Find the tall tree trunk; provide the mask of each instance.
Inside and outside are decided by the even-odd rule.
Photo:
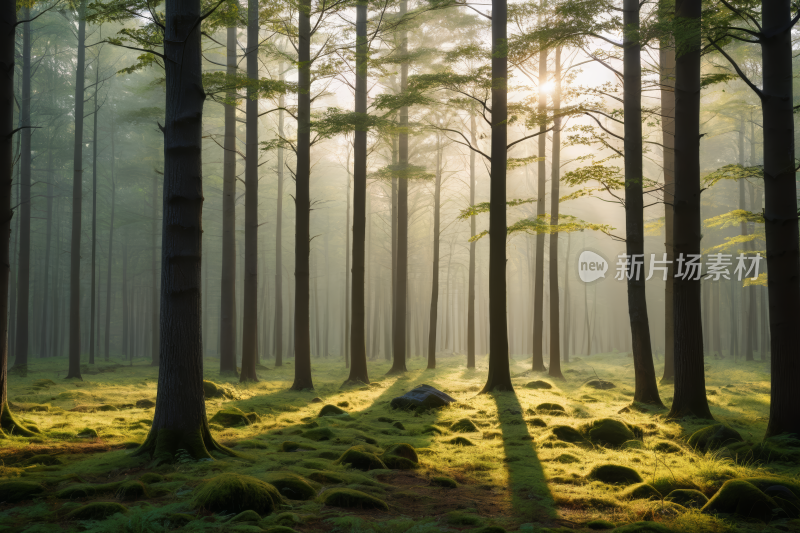
[[[123,239],[122,276],[122,355],[128,355],[132,361],[133,354],[130,348],[129,341],[130,332],[129,329],[130,316],[128,290],[128,246],[127,239]]]
[[[475,350],[476,332],[475,309],[476,259],[476,242],[470,241],[469,247],[468,302],[467,327],[468,340],[467,345],[467,368],[475,368]],[[470,150],[470,198],[469,202],[471,206],[475,204],[475,197],[476,181],[475,177],[476,171],[475,161],[476,155],[474,151]],[[476,124],[475,114],[473,109],[471,109],[470,118],[470,142],[474,147],[477,143]],[[470,217],[470,234],[471,240],[476,235],[476,222],[475,217]]]
[[[343,353],[345,364],[345,368],[350,368],[351,330],[352,325],[351,320],[352,307],[351,302],[352,297],[351,272],[351,236],[353,229],[350,215],[351,205],[350,188],[352,177],[350,166],[350,152],[348,149],[347,166],[346,205],[346,224],[345,247],[345,293],[344,297],[345,303],[344,329],[343,336]]]
[[[436,161],[435,175],[434,204],[432,267],[431,298],[429,320],[428,356],[427,369],[436,369],[436,347],[439,292],[439,273],[440,227],[442,152],[441,135],[437,134]],[[449,284],[449,271],[448,273],[448,286]]]
[[[507,318],[506,267],[506,251],[507,229],[506,215],[507,125],[508,114],[507,99],[507,0],[492,0],[492,78],[494,82],[492,86],[492,112],[491,159],[490,170],[491,176],[490,201],[492,208],[490,212],[489,291],[490,296],[489,309],[490,342],[489,357],[489,367],[487,381],[481,392],[486,393],[494,391],[513,391],[510,374]]]
[[[246,103],[246,149],[245,172],[245,218],[243,320],[242,343],[242,368],[240,382],[257,381],[256,364],[258,360],[258,162],[260,149],[258,143],[258,90],[254,86],[258,81],[259,6],[257,0],[248,0],[247,59],[247,76],[250,81]]]
[[[797,393],[797,384],[800,377],[800,361],[796,354],[796,329],[800,319],[800,253],[798,233],[794,143],[792,54],[791,33],[791,3],[787,0],[762,1],[762,22],[764,35],[762,39],[763,91],[762,104],[764,145],[765,223],[767,250],[772,388],[767,436],[789,433],[800,434],[800,397]]]
[[[237,162],[236,133],[236,106],[226,103],[224,110],[223,198],[222,203],[222,240],[220,306],[220,375],[238,377],[237,365],[236,320],[236,234],[235,230],[236,216],[236,186],[237,182],[236,171]],[[237,68],[237,27],[234,25],[227,28],[227,68],[226,73],[229,80],[235,79]],[[231,100],[236,99],[236,93],[229,92],[226,99]]]
[[[205,97],[202,84],[200,9],[200,0],[167,0],[164,42],[166,81],[166,113],[164,127],[164,191],[163,195],[161,304],[162,334],[154,330],[152,335],[160,344],[159,373],[155,413],[150,433],[136,453],[153,455],[157,460],[171,460],[178,449],[183,449],[196,458],[210,458],[210,450],[233,454],[227,449],[217,444],[211,435],[206,416],[203,388],[201,309],[202,205],[202,114]]]
[[[39,357],[47,357],[50,353],[50,346],[54,340],[49,336],[48,320],[49,300],[50,295],[49,293],[51,245],[53,210],[53,198],[54,190],[53,183],[54,179],[53,166],[53,149],[51,140],[48,149],[48,172],[46,216],[45,257],[43,271],[43,288],[41,312],[41,320],[39,337],[41,343],[39,353]]]
[[[78,16],[78,44],[76,68],[74,143],[73,150],[73,184],[71,242],[70,255],[70,292],[69,315],[69,367],[67,379],[73,378],[82,379],[80,368],[81,330],[80,315],[80,268],[82,208],[83,148],[85,68],[85,16],[87,0],[81,0]]]
[[[104,360],[110,361],[110,335],[111,313],[111,300],[112,288],[111,290],[113,247],[115,210],[116,193],[115,170],[115,125],[112,113],[110,138],[111,148],[111,175],[110,179],[111,193],[111,206],[107,270],[107,283],[105,327],[105,339]]]
[[[676,58],[675,81],[675,181],[674,204],[674,253],[678,259],[701,253],[700,158],[700,30],[701,0],[678,0],[676,4],[676,17],[684,21],[682,31],[676,34],[676,49],[684,51]],[[674,284],[674,339],[675,395],[668,417],[679,418],[689,415],[712,419],[706,396],[703,351],[703,334],[701,322],[701,279],[689,279],[684,268],[684,276],[676,277]]]
[[[558,248],[559,232],[553,231],[550,236],[549,286],[550,292],[549,304],[550,332],[549,375],[555,378],[563,379],[561,368],[560,321],[558,271]],[[561,47],[557,47],[555,51],[554,64],[554,77],[553,106],[554,120],[552,138],[551,186],[551,204],[550,223],[553,227],[559,224],[560,173],[560,134],[561,120],[559,116],[561,95]]]
[[[275,318],[274,322],[275,338],[275,367],[282,367],[283,355],[283,289],[282,276],[283,272],[282,257],[282,215],[284,184],[284,148],[280,145],[277,150],[277,176],[278,180],[277,187],[276,223],[275,238],[276,260],[275,267],[276,271],[275,278]],[[282,93],[279,98],[278,125],[278,135],[281,139],[285,136],[284,127],[284,114],[285,98]],[[285,79],[284,65],[282,62],[279,66],[281,82]]]
[[[398,155],[399,161],[397,167],[398,176],[397,209],[396,264],[394,306],[393,350],[393,364],[388,374],[406,373],[407,329],[407,301],[408,263],[408,180],[406,175],[409,163],[408,134],[408,107],[404,106],[400,110],[399,124],[400,130],[398,146]],[[401,94],[407,91],[408,66],[407,58],[408,52],[408,31],[402,28],[400,38],[400,54],[402,61],[400,68],[400,88]],[[399,14],[401,19],[405,17],[407,10],[407,0],[401,0]]]
[[[625,0],[623,6],[624,38],[624,110],[625,114],[624,131],[626,242],[626,252],[631,262],[637,258],[644,261],[644,230],[643,165],[641,107],[641,48],[639,33],[640,4],[638,0]],[[630,321],[635,377],[634,401],[662,406],[658,391],[653,361],[646,298],[644,272],[635,272],[631,265],[628,275],[628,308]]]
[[[367,129],[359,119],[354,136],[353,152],[354,156],[353,177],[353,216],[352,283],[350,296],[352,308],[352,316],[349,335],[350,349],[350,371],[347,382],[358,382],[369,383],[367,364],[365,329],[365,289],[366,285],[365,272],[365,251],[367,184]],[[368,3],[360,0],[356,6],[356,63],[355,112],[366,125],[367,103],[367,76],[368,48],[367,29]],[[348,169],[348,216],[349,220],[349,167]],[[348,225],[348,244],[350,228]]]
[[[569,288],[570,270],[571,232],[567,234],[567,246],[565,258],[565,274],[564,295],[565,307],[564,305],[563,334],[564,344],[562,352],[564,362],[569,362],[570,349],[575,345],[571,343],[571,329],[572,324],[571,315],[571,309],[572,305]]]
[[[545,235],[537,232],[535,257],[533,317],[532,371],[544,371],[543,352],[544,302],[544,263]],[[546,137],[544,133],[546,129],[547,96],[544,90],[544,86],[547,82],[547,49],[544,46],[539,54],[538,77],[537,81],[539,87],[537,112],[539,116],[538,156],[540,159],[537,165],[537,195],[536,212],[537,216],[544,216],[546,211]],[[540,0],[541,9],[545,8],[547,0]],[[542,20],[541,14],[539,19],[540,25]]]
[[[100,59],[99,52],[94,67],[95,75],[93,122],[92,159],[92,205],[91,256],[90,281],[91,285],[90,292],[90,324],[89,347],[89,364],[95,364],[95,351],[97,343],[96,334],[97,293],[96,268],[96,249],[97,241],[96,237],[97,221],[97,172],[98,116],[99,112],[98,103],[99,73]]]
[[[386,360],[389,361],[393,359],[393,354],[396,323],[396,306],[395,301],[397,297],[397,231],[398,221],[397,216],[398,196],[398,191],[397,176],[392,176],[390,184],[391,188],[391,272],[392,282],[391,287],[392,291],[391,296],[391,340],[391,349],[385,355]],[[392,163],[394,169],[397,166],[399,157],[399,136],[392,136]]]
[[[158,290],[157,274],[158,270],[157,257],[157,221],[158,173],[154,173],[153,177],[151,201],[152,205],[151,228],[151,249],[152,253],[151,272],[150,310],[151,320],[150,334],[151,366],[158,366],[160,357],[159,325]],[[175,0],[181,3],[191,2],[189,0]],[[165,222],[161,222],[163,227]],[[163,228],[162,230],[162,240],[163,238]]]
[[[754,302],[749,290],[740,290],[741,297],[745,301],[741,307],[740,320],[742,321],[741,328],[737,328],[737,334],[742,340],[742,345],[746,361],[753,361],[753,355],[751,334],[752,326],[749,322],[751,319],[749,303]],[[744,117],[740,117],[738,137],[738,151],[739,165],[743,167],[746,165],[745,150],[745,124]],[[738,188],[739,198],[738,209],[743,210],[747,209],[745,193],[745,180],[741,178],[738,182]],[[749,233],[747,222],[742,221],[740,224],[740,235],[746,239]],[[749,249],[749,243],[745,242],[744,249]]]
[[[311,29],[310,20],[311,0],[301,0],[299,5],[298,48],[299,65],[298,70],[297,143],[295,182],[296,180],[296,193],[295,197],[296,213],[295,272],[295,317],[294,334],[295,356],[295,377],[292,390],[313,389],[310,354],[309,266],[310,258],[310,153],[311,61],[310,51]]]

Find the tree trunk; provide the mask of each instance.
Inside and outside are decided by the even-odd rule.
[[[49,336],[48,321],[48,307],[49,293],[51,245],[53,212],[53,197],[54,191],[53,182],[54,178],[53,167],[53,149],[52,138],[48,148],[48,172],[46,216],[45,257],[43,271],[43,288],[41,312],[41,320],[39,337],[41,342],[39,353],[39,357],[47,357],[50,352],[50,346],[54,340]]]
[[[508,115],[507,98],[507,0],[492,0],[492,78],[494,82],[492,88],[492,111],[491,160],[490,169],[491,177],[490,200],[492,208],[490,212],[489,291],[490,296],[489,309],[490,342],[488,378],[482,393],[497,391],[513,391],[510,374],[508,342],[506,276],[506,247],[507,233],[506,210],[507,124]]]
[[[242,359],[241,382],[258,381],[256,373],[256,364],[258,360],[258,164],[260,148],[258,142],[258,90],[252,85],[258,82],[259,9],[257,0],[248,0],[247,59],[247,75],[250,82],[246,103],[246,148],[245,171],[245,218],[243,320],[242,343]]]
[[[296,208],[295,279],[295,315],[294,334],[295,356],[295,378],[292,390],[313,389],[310,354],[309,295],[310,226],[310,150],[311,62],[310,51],[311,29],[310,20],[311,0],[301,0],[299,7],[298,48],[299,67],[298,72],[297,139],[297,165],[295,174],[296,188],[295,204]]]
[[[675,81],[675,181],[674,204],[674,255],[679,258],[701,253],[700,160],[700,133],[699,129],[700,107],[700,30],[701,0],[679,0],[676,4],[676,17],[685,20],[683,31],[676,35],[676,47],[684,52],[676,58]],[[674,339],[675,395],[668,417],[679,418],[690,415],[708,419],[712,418],[708,405],[705,386],[703,348],[703,334],[701,322],[701,279],[689,279],[685,275],[674,279]]]
[[[475,368],[475,350],[476,332],[475,309],[476,259],[476,242],[471,241],[469,247],[468,302],[467,327],[468,340],[467,345],[467,368]],[[474,151],[470,150],[470,198],[469,202],[471,206],[475,204],[475,190],[476,186],[475,179],[476,170],[475,161],[476,155]],[[470,141],[473,146],[477,145],[476,123],[474,110],[471,110],[470,117]],[[475,217],[470,217],[470,237],[473,238],[476,234],[476,222]]]
[[[796,355],[796,329],[800,319],[800,258],[795,173],[793,106],[793,92],[791,28],[791,8],[789,0],[762,1],[762,24],[764,29],[762,38],[763,94],[762,102],[764,145],[765,223],[767,250],[772,388],[767,436],[789,433],[800,434],[800,397],[797,393],[797,384],[800,377],[800,361]]]
[[[570,271],[571,233],[567,233],[567,246],[565,260],[565,272],[564,297],[565,305],[564,307],[563,332],[564,345],[562,350],[564,362],[569,362],[569,357],[571,346],[571,327],[572,323],[571,316],[571,311],[572,303],[570,297],[569,287]]]
[[[160,346],[159,373],[155,413],[150,433],[136,453],[153,455],[157,460],[171,460],[178,449],[183,449],[196,458],[210,458],[210,450],[233,454],[230,450],[217,444],[211,435],[207,420],[204,398],[201,323],[201,267],[202,245],[202,114],[205,95],[202,85],[200,10],[200,0],[167,0],[164,43],[166,82],[166,113],[164,127],[164,191],[163,196],[161,305],[162,335],[152,332]]]
[[[157,278],[158,267],[157,260],[157,208],[158,174],[154,173],[153,178],[151,203],[152,201],[151,232],[151,251],[152,249],[150,306],[151,320],[150,334],[151,366],[158,366],[160,357],[159,324],[158,294],[157,291],[158,287]],[[181,3],[185,3],[190,2],[190,0],[175,0]],[[162,240],[163,238],[163,228],[162,230]]]
[[[236,320],[236,241],[235,224],[237,171],[236,122],[236,106],[226,104],[224,110],[224,141],[223,174],[221,281],[220,298],[220,375],[238,377],[237,365]],[[237,66],[237,27],[234,25],[227,28],[227,76],[230,81],[236,76]],[[232,100],[236,97],[236,93],[228,92],[227,99]]]
[[[741,328],[737,328],[737,334],[742,338],[742,345],[746,361],[753,361],[753,356],[751,336],[750,312],[749,303],[742,302],[740,318],[742,322]],[[739,165],[743,167],[746,165],[745,152],[745,122],[742,116],[740,120],[738,136],[738,145]],[[738,182],[738,188],[739,198],[738,209],[743,210],[747,209],[745,193],[745,180],[741,178]],[[749,233],[747,223],[743,221],[740,224],[740,235],[746,238]],[[741,297],[748,302],[754,302],[748,290],[740,290]],[[749,250],[749,243],[745,243],[744,248]]]
[[[352,177],[350,167],[350,151],[348,151],[347,166],[346,205],[346,225],[345,248],[345,259],[346,263],[345,276],[345,293],[344,297],[345,303],[344,329],[343,336],[343,345],[342,349],[346,368],[350,368],[351,332],[352,325],[351,320],[352,307],[351,302],[352,295],[351,274],[351,235],[353,231],[353,227],[350,216],[351,206],[351,201],[350,188]]]
[[[625,181],[626,250],[631,262],[636,258],[644,260],[644,227],[642,126],[641,117],[641,45],[639,41],[639,23],[640,9],[638,0],[625,0],[623,6],[624,38],[624,110],[625,114],[624,131]],[[657,387],[652,352],[645,288],[645,276],[643,272],[636,273],[630,266],[627,283],[628,291],[628,302],[635,376],[634,401],[662,406]]]
[[[122,276],[122,351],[122,355],[128,355],[132,362],[133,353],[130,347],[129,340],[130,332],[129,328],[130,316],[128,290],[128,246],[127,239],[123,239]]]
[[[442,151],[441,136],[437,133],[437,141],[434,198],[433,244],[431,295],[429,322],[428,354],[427,369],[436,369],[436,350],[439,290],[440,228],[441,192]],[[449,270],[448,272],[448,286],[449,284]],[[447,301],[447,294],[444,299]]]
[[[108,251],[107,283],[105,327],[105,340],[104,359],[110,361],[110,335],[111,313],[111,300],[112,258],[114,230],[115,205],[116,195],[115,168],[115,127],[113,115],[111,116],[111,132],[110,136],[111,150],[111,176],[110,180],[111,192],[111,204],[110,225]]]
[[[549,375],[554,378],[563,379],[561,368],[559,290],[558,277],[558,248],[559,232],[553,231],[550,236],[549,284],[550,294],[549,303],[550,331]],[[559,224],[560,173],[560,134],[561,120],[558,114],[560,110],[561,88],[561,47],[557,47],[555,51],[554,66],[555,64],[554,77],[553,105],[554,121],[552,139],[551,185],[551,204],[550,223],[553,227]]]
[[[543,360],[544,294],[544,261],[545,235],[537,232],[535,257],[533,317],[532,371],[546,371]],[[539,55],[538,86],[539,84],[538,105],[539,125],[538,148],[537,183],[537,195],[536,212],[537,216],[544,216],[546,211],[546,136],[545,132],[546,128],[547,96],[543,89],[547,81],[547,50],[543,47]],[[546,4],[546,0],[540,0],[542,9]],[[540,24],[542,20],[541,14],[539,20]]]
[[[282,367],[283,355],[283,291],[282,276],[283,272],[282,257],[282,212],[284,185],[284,150],[280,145],[277,150],[277,176],[278,180],[277,189],[276,224],[275,237],[276,245],[275,304],[275,320],[274,324],[275,336],[275,367]],[[278,135],[281,140],[284,136],[284,114],[285,98],[282,93],[279,98],[278,125]],[[279,64],[280,72],[280,80],[285,81],[284,63]]]
[[[92,219],[90,284],[91,282],[90,295],[90,324],[89,347],[89,364],[95,364],[96,335],[97,292],[96,271],[96,247],[97,241],[96,237],[97,221],[97,175],[98,113],[99,115],[98,102],[99,72],[99,52],[94,66],[95,74],[93,125],[92,156]]]
[[[75,121],[73,155],[73,189],[70,261],[69,343],[69,367],[67,379],[73,378],[82,379],[80,368],[81,330],[80,315],[80,266],[82,207],[82,179],[83,175],[82,160],[84,116],[85,58],[85,16],[87,0],[81,0],[78,16],[78,44],[76,68],[75,109]]]

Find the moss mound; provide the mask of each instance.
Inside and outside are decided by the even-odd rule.
[[[556,412],[565,413],[564,407],[559,404],[553,403],[543,403],[536,406],[536,411],[542,411],[551,413]]]
[[[4,502],[13,503],[30,499],[44,492],[44,487],[38,483],[27,481],[19,481],[15,480],[11,481],[0,482],[0,501]]]
[[[98,433],[95,429],[91,428],[83,428],[78,432],[76,436],[80,438],[98,438]]]
[[[228,523],[233,524],[233,523],[252,522],[257,522],[261,520],[261,516],[254,511],[250,510],[246,510],[236,515],[229,520],[228,519]]]
[[[526,384],[524,388],[533,389],[541,389],[545,390],[553,388],[552,384],[540,380],[536,380],[538,381],[533,381]]]
[[[460,446],[474,446],[474,444],[468,439],[464,437],[456,437],[448,441],[446,441],[448,444]]]
[[[308,439],[314,441],[326,441],[330,440],[335,436],[334,432],[330,428],[324,427],[320,427],[311,429],[302,433],[300,436]]]
[[[678,453],[682,451],[681,447],[673,443],[666,441],[660,441],[653,446],[653,448],[656,452],[670,454],[674,453]]]
[[[792,492],[796,497],[800,498],[800,482],[774,477],[752,477],[742,479],[754,485],[762,491],[766,491],[768,488],[776,486],[781,486],[786,488]]]
[[[431,479],[431,485],[440,487],[449,488],[458,488],[458,483],[454,480],[448,477],[442,476],[438,476]]]
[[[589,441],[587,441],[579,431],[569,426],[559,425],[561,426],[554,426],[551,431],[557,440],[574,444],[590,445]]]
[[[461,433],[469,433],[478,432],[479,430],[475,424],[470,419],[464,418],[452,424],[450,428],[452,432]]]
[[[475,525],[479,525],[481,522],[481,518],[475,515],[457,511],[450,511],[444,516],[444,520],[447,524],[456,526]]]
[[[443,433],[441,429],[433,425],[427,425],[423,427],[422,432],[424,434],[433,434],[440,435]]]
[[[211,381],[205,380],[204,379],[203,384],[204,397],[207,399],[214,398],[222,398],[227,397],[225,390],[219,385]]]
[[[211,423],[218,424],[227,428],[251,425],[260,421],[260,417],[255,413],[246,413],[235,407],[228,407],[216,413],[209,421]]]
[[[366,471],[374,469],[386,469],[387,467],[378,456],[373,453],[369,452],[362,446],[354,446],[347,450],[337,461],[338,464],[345,464],[357,469]]]
[[[279,451],[284,452],[290,452],[310,450],[315,450],[315,448],[307,444],[302,444],[292,441],[283,441],[279,447]]]
[[[599,379],[595,380],[588,381],[585,385],[588,387],[593,388],[599,390],[607,390],[615,388],[617,386],[612,382]]]
[[[392,424],[395,428],[400,430],[404,430],[406,429],[402,422],[397,421]]]
[[[627,488],[621,495],[622,498],[627,499],[661,499],[662,497],[661,493],[651,485],[647,483],[638,483]]]
[[[347,412],[339,407],[329,404],[323,407],[319,412],[318,417],[332,416],[336,416],[344,414],[347,414]]]
[[[701,508],[708,502],[708,498],[703,493],[698,490],[690,489],[677,489],[670,492],[665,498],[665,500],[681,505],[687,508]]]
[[[292,500],[309,500],[314,498],[317,494],[317,490],[301,477],[296,475],[279,473],[267,476],[266,480],[273,486],[285,497]]]
[[[254,477],[229,473],[225,473],[204,482],[196,492],[192,502],[192,507],[216,512],[239,513],[246,510],[252,510],[261,515],[268,515],[283,504],[283,498],[275,487]]]
[[[715,424],[701,429],[692,434],[687,443],[693,448],[702,452],[706,452],[712,450],[737,442],[742,442],[743,440],[740,434],[735,430],[722,424]]]
[[[654,522],[637,522],[614,529],[614,533],[673,533],[673,531],[664,525]]]
[[[65,464],[57,457],[52,455],[44,454],[36,455],[28,459],[25,463],[27,465],[42,465],[49,466],[60,465]]]
[[[307,477],[311,480],[324,485],[331,484],[339,484],[345,482],[344,478],[334,473],[322,471],[317,471],[309,474]]]
[[[529,420],[527,422],[528,425],[534,427],[543,427],[541,428],[547,427],[547,423],[542,419],[537,417]]]
[[[196,517],[192,515],[185,513],[174,513],[167,516],[167,521],[170,527],[182,527],[193,521]]]
[[[285,526],[272,526],[274,527],[269,527],[265,530],[261,530],[267,533],[297,533],[297,531],[289,527]]]
[[[113,493],[120,487],[121,483],[117,482],[104,484],[94,484],[82,483],[69,486],[56,493],[56,497],[60,499],[78,499],[92,497],[99,494],[108,493]]]
[[[164,477],[156,473],[151,472],[147,472],[139,477],[139,481],[146,484],[152,484],[162,482],[164,481]]]
[[[589,473],[588,478],[600,481],[609,484],[627,484],[642,483],[644,479],[634,470],[625,466],[610,464],[595,466]]]
[[[583,428],[584,432],[589,440],[594,443],[602,445],[616,447],[620,446],[627,441],[635,439],[635,433],[623,422],[609,418],[604,418],[593,421]]]
[[[417,467],[419,463],[417,452],[412,446],[406,443],[400,443],[391,446],[384,452],[381,458],[385,465],[392,469],[412,469]]]
[[[611,522],[603,519],[599,519],[597,520],[593,520],[585,524],[588,529],[595,530],[603,530],[614,529],[615,525]]]
[[[485,526],[477,529],[471,530],[472,533],[506,533],[506,530],[504,528],[497,526]]]
[[[357,490],[341,488],[326,490],[322,496],[322,502],[324,505],[337,507],[348,508],[375,509],[389,511],[388,506],[384,501],[380,499]]]
[[[135,402],[135,406],[138,408],[145,409],[155,408],[155,401],[154,401],[150,399],[140,399]],[[205,391],[205,386],[204,389]]]
[[[581,461],[581,459],[574,455],[565,453],[566,454],[562,454],[555,458],[555,461],[564,464],[577,463]]]
[[[764,520],[769,520],[778,506],[774,500],[759,490],[755,485],[743,480],[730,480],[725,482],[716,494],[703,506],[701,511],[706,514],[715,514],[720,513],[735,514],[743,517]]]
[[[112,502],[93,502],[78,508],[70,512],[66,515],[67,519],[76,520],[102,520],[118,513],[126,514],[128,511],[126,507],[118,503]]]
[[[117,498],[123,501],[133,501],[149,497],[150,496],[146,487],[141,481],[128,481],[121,484],[117,492]]]

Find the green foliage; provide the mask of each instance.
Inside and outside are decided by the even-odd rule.
[[[702,182],[705,187],[712,187],[722,180],[758,179],[763,179],[763,166],[755,166],[747,167],[737,164],[729,164],[723,166],[716,170],[707,174],[702,177]]]
[[[393,179],[402,179],[416,181],[427,181],[435,179],[435,175],[426,171],[424,167],[408,164],[404,165],[398,164],[384,167],[370,174],[370,178],[386,181]]]

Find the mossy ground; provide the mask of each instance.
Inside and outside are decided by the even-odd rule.
[[[288,391],[293,379],[292,362],[279,369],[259,367],[259,383],[242,384],[218,375],[216,359],[205,360],[206,377],[222,391],[205,402],[209,418],[224,408],[258,415],[253,422],[228,428],[212,423],[214,438],[238,452],[238,458],[214,454],[215,460],[196,461],[179,454],[176,462],[151,468],[149,459],[131,456],[132,448],[146,438],[153,415],[141,400],[155,400],[157,371],[142,359],[129,366],[113,362],[96,365],[108,371],[86,375],[84,382],[62,380],[67,360],[32,361],[26,378],[12,376],[9,385],[10,405],[19,421],[38,426],[42,432],[34,437],[10,436],[0,441],[0,482],[21,481],[37,483],[45,489],[20,502],[0,504],[0,530],[12,532],[61,531],[128,532],[261,530],[281,527],[300,532],[413,532],[464,531],[500,527],[508,531],[592,531],[586,524],[601,519],[619,526],[640,522],[655,523],[676,532],[792,531],[797,522],[764,522],[706,514],[658,500],[630,498],[629,487],[591,480],[587,475],[596,465],[613,464],[631,467],[662,496],[676,489],[696,489],[710,497],[729,479],[777,476],[800,483],[800,462],[788,460],[766,462],[738,456],[725,449],[701,454],[686,445],[689,435],[710,423],[700,420],[666,421],[666,410],[642,406],[630,407],[633,394],[632,361],[623,354],[605,354],[563,364],[566,381],[554,381],[551,389],[526,389],[525,384],[548,376],[528,371],[529,360],[514,360],[512,374],[517,394],[478,395],[487,373],[485,357],[474,370],[465,369],[464,358],[439,360],[435,371],[426,371],[422,360],[410,359],[407,375],[383,377],[390,365],[382,361],[370,363],[371,386],[340,388],[348,372],[338,359],[313,359],[316,391]],[[268,481],[281,475],[304,478],[318,493],[308,501],[287,499],[282,508],[244,525],[231,525],[229,515],[193,508],[192,501],[205,481],[225,473],[245,475]],[[765,431],[769,400],[769,377],[762,364],[707,361],[707,378],[712,414],[754,444]],[[614,418],[642,430],[645,439],[614,448],[585,441],[569,443],[554,436],[553,425],[581,429],[600,418]],[[355,470],[337,461],[353,445],[379,457],[397,443],[408,443],[417,450],[418,468]],[[389,401],[423,382],[436,387],[459,400],[447,408],[421,413],[391,410]],[[127,512],[96,521],[76,519],[75,509],[97,502],[122,502],[122,484],[139,480],[145,487],[123,501]],[[364,507],[344,508],[324,505],[326,490],[350,488],[386,502],[389,511]],[[617,386],[603,391],[583,385],[596,374]],[[322,405],[345,405],[346,415],[318,417]],[[449,428],[463,418],[473,422],[478,431],[459,434]],[[308,431],[325,428],[331,432],[328,440],[307,439]],[[457,446],[448,443],[463,434],[475,446]],[[535,409],[545,403],[563,405],[565,412]],[[671,403],[672,385],[659,388],[666,405]],[[66,491],[79,483],[95,486],[96,491]],[[281,451],[286,441],[299,443],[298,451]],[[74,493],[73,499],[58,499],[57,493]],[[434,479],[445,477],[457,482],[445,485]]]

